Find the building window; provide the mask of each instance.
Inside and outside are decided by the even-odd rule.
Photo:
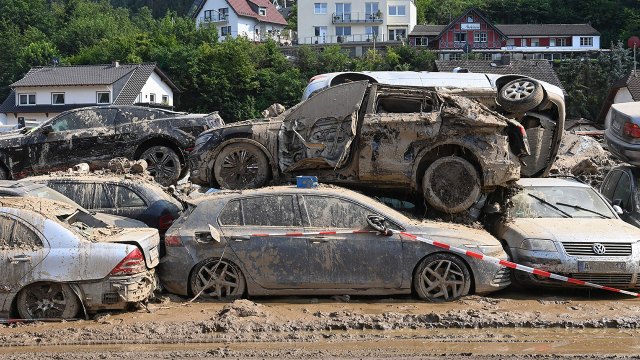
[[[454,41],[457,42],[466,42],[467,40],[467,33],[465,32],[456,32],[458,33],[454,33]]]
[[[428,42],[428,37],[417,37],[415,40],[415,45],[418,46],[428,46],[429,40]]]
[[[389,16],[405,16],[406,14],[406,9],[405,5],[391,5],[389,6],[389,10],[388,12]]]
[[[379,26],[369,26],[365,27],[365,33],[369,39],[370,35],[371,36],[375,35],[377,37],[379,34]]]
[[[389,29],[388,33],[389,35],[388,41],[395,41],[393,40],[399,41],[404,40],[406,37],[406,29]]]
[[[493,54],[489,53],[484,53],[483,55],[483,59],[487,61],[492,60],[493,60]]]
[[[559,38],[555,39],[555,46],[563,46],[561,47],[567,46],[567,43],[566,38]]]
[[[369,2],[365,3],[365,11],[366,19],[376,19],[379,14],[378,15],[379,9],[379,3],[377,2]]]
[[[314,27],[314,32],[315,36],[326,36],[327,32],[327,27],[325,26],[318,26]]]
[[[153,93],[152,92],[149,96],[149,103],[156,103],[156,95]]]
[[[314,3],[314,14],[327,14],[327,3]]]
[[[351,3],[336,3],[336,13],[335,15],[344,21],[346,20],[347,21],[351,20]]]
[[[223,36],[231,36],[231,26],[222,26],[224,27],[220,27],[220,35]]]
[[[534,47],[538,47],[540,46],[540,42],[538,38],[533,38],[535,39],[531,39],[531,46]]]
[[[336,27],[336,35],[339,36],[350,36],[351,34],[351,27],[349,26],[340,26]]]
[[[169,105],[169,100],[168,95],[162,95],[162,104],[167,105]]]
[[[228,13],[229,9],[227,8],[222,8],[218,9],[218,20],[222,21],[228,19]]]
[[[110,92],[97,92],[97,104],[109,104],[111,103],[110,98]]]
[[[267,12],[267,9],[264,7],[259,7],[259,12],[257,13],[261,16],[266,16]]]
[[[477,43],[486,43],[487,41],[487,33],[483,32],[475,32],[474,35],[474,42]]]
[[[35,105],[36,103],[36,95],[34,94],[19,94],[19,105]]]
[[[580,46],[593,46],[593,37],[580,37]]]
[[[61,105],[65,104],[65,94],[63,93],[51,93],[51,104],[54,105]]]

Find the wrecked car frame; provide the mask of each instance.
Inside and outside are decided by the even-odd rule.
[[[406,191],[422,194],[431,206],[441,211],[452,213],[464,211],[476,202],[482,193],[515,180],[520,177],[520,164],[516,155],[511,151],[509,137],[521,137],[512,143],[527,143],[523,136],[524,130],[517,122],[507,119],[478,102],[468,98],[423,88],[374,84],[361,81],[338,85],[325,90],[274,118],[236,123],[202,133],[190,158],[192,172],[191,179],[194,183],[231,189],[253,188],[265,185],[270,179],[287,181],[304,174],[316,175],[320,181],[348,186]]]

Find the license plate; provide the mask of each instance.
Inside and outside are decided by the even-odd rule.
[[[149,254],[150,252],[150,258],[151,262],[152,262],[156,261],[159,257],[159,252],[158,247],[153,247],[155,248],[150,249]]]
[[[580,272],[595,273],[620,273],[626,271],[626,262],[578,262],[578,267]]]

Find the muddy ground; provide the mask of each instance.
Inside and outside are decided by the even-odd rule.
[[[640,300],[618,295],[586,290],[515,289],[484,296],[469,296],[452,303],[425,303],[410,296],[396,297],[283,297],[259,298],[223,303],[199,299],[190,304],[179,296],[163,295],[158,302],[136,312],[99,314],[92,319],[60,323],[17,324],[0,326],[0,359],[30,359],[34,357],[58,359],[93,359],[128,358],[134,350],[138,359],[198,358],[211,357],[254,358],[274,357],[291,359],[314,358],[415,358],[480,359],[525,358],[628,358],[640,354]]]

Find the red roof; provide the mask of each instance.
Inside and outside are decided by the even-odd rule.
[[[226,0],[227,2],[239,16],[251,17],[263,22],[285,25],[287,25],[287,22],[281,14],[269,0]],[[252,3],[256,8],[261,7],[266,8],[266,16],[261,16],[251,8]]]

